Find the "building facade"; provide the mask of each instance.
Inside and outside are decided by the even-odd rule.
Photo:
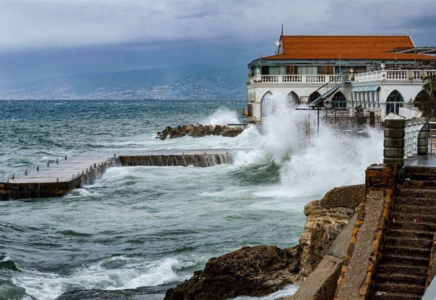
[[[363,107],[366,113],[372,111],[383,119],[390,112],[398,114],[399,107],[416,104],[427,76],[436,74],[435,64],[436,60],[435,56],[416,53],[398,53],[403,49],[416,49],[410,36],[289,36],[281,35],[277,44],[277,54],[270,56],[262,57],[253,61],[248,65],[249,71],[247,85],[248,99],[245,114],[254,120],[259,121],[267,117],[274,110],[272,98],[276,95],[280,95],[281,99],[295,105],[306,104],[312,106],[323,106],[327,108],[348,108],[351,115],[355,107]]]

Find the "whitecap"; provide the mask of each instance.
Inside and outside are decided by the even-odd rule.
[[[154,286],[176,281],[183,280],[187,278],[176,273],[180,268],[190,266],[195,262],[182,262],[176,258],[167,258],[155,261],[149,262],[140,257],[130,257],[118,256],[104,259],[92,265],[80,267],[70,275],[62,275],[46,272],[41,272],[33,270],[23,270],[13,279],[15,284],[26,289],[26,293],[40,300],[52,300],[57,298],[61,294],[72,288],[79,289],[98,289],[115,290],[132,288],[136,288],[142,286]]]
[[[288,297],[294,295],[296,291],[300,288],[296,285],[288,285],[283,289],[268,295],[262,297],[258,297],[240,296],[232,299],[234,300],[274,300],[281,297]]]

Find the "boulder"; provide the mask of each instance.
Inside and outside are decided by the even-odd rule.
[[[215,136],[221,135],[221,132],[222,130],[220,125],[216,125],[211,131],[211,135],[217,135]]]
[[[240,134],[244,130],[240,127],[226,127],[226,128],[222,130],[222,134],[220,134],[224,137],[234,137]]]
[[[174,288],[168,290],[164,299],[167,300],[218,300],[236,297],[240,295],[257,296],[261,296],[269,294],[282,288],[286,285],[295,282],[297,277],[298,265],[299,247],[285,249],[281,249],[275,246],[258,246],[254,247],[244,247],[241,249],[208,261],[204,270],[195,272],[193,277]]]
[[[200,131],[199,127],[197,126],[193,126],[192,131],[190,131],[188,135],[194,137],[192,138],[196,138],[199,137]]]

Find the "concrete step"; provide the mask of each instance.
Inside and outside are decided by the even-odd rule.
[[[406,205],[423,206],[432,208],[436,207],[436,198],[428,198],[412,197],[398,196],[395,201],[397,205],[406,204]]]
[[[431,249],[427,248],[422,248],[410,246],[394,246],[386,245],[385,248],[385,253],[400,254],[408,255],[409,256],[426,257],[430,257],[431,251]]]
[[[405,204],[396,204],[393,210],[393,211],[409,213],[413,213],[427,215],[432,215],[436,214],[436,206],[420,206]],[[430,202],[432,201],[428,201],[426,202]]]
[[[406,180],[405,182],[404,180],[403,187],[406,188],[425,189],[436,189],[436,181],[432,180]]]
[[[382,300],[421,300],[422,298],[422,296],[421,295],[413,294],[402,293],[390,292],[381,292],[379,291],[378,293],[377,291],[372,299]]]
[[[409,246],[419,248],[427,248],[429,249],[433,243],[433,239],[431,238],[420,238],[400,237],[390,236],[388,235],[386,239],[386,245],[393,246]]]
[[[390,228],[393,229],[401,229],[420,230],[424,230],[435,231],[436,229],[436,224],[434,223],[424,222],[404,221],[395,219],[395,221],[391,219]]]
[[[392,213],[392,221],[399,221],[418,222],[416,223],[423,222],[436,224],[436,215],[426,215],[410,213],[406,213],[394,211]]]
[[[399,283],[408,284],[425,285],[428,276],[424,275],[404,274],[402,273],[392,273],[390,274],[382,273],[377,275],[377,282],[382,283]]]
[[[390,292],[403,293],[410,294],[423,295],[425,290],[425,285],[409,284],[395,283],[391,282],[389,283],[378,283],[376,287],[376,290],[382,292]]]
[[[378,271],[380,275],[381,273],[388,274],[400,273],[405,274],[410,274],[427,276],[428,268],[428,266],[412,265],[408,264],[404,264],[396,262],[389,262],[381,261]]]
[[[417,173],[436,173],[436,168],[420,167],[414,167],[408,166],[406,167],[405,168],[405,172],[406,174]]]
[[[410,173],[406,172],[405,176],[406,180],[408,178],[411,180],[436,180],[436,173],[432,172],[411,173]]]
[[[400,187],[398,197],[406,197],[425,198],[429,198],[436,199],[436,190],[428,189],[412,188],[408,188]]]
[[[421,266],[428,267],[430,261],[430,257],[422,257],[410,255],[402,254],[383,254],[381,259],[385,262],[397,263],[413,265],[414,266]]]
[[[432,239],[434,234],[434,230],[421,230],[407,229],[403,229],[391,228],[389,231],[388,236],[396,237],[415,238],[419,238]]]

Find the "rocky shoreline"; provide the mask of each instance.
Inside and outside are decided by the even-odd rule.
[[[196,271],[192,277],[175,287],[169,289],[166,293],[165,300],[215,300],[226,299],[241,296],[264,296],[279,290],[289,284],[302,285],[315,270],[326,255],[336,239],[353,216],[359,203],[365,196],[365,185],[355,185],[345,187],[335,188],[327,193],[321,200],[312,201],[305,206],[304,212],[307,217],[304,229],[300,237],[299,244],[290,248],[281,249],[275,246],[266,246],[244,247],[239,250],[209,260],[202,271]],[[145,287],[140,289],[118,291],[86,290],[69,291],[60,296],[57,300],[99,299],[142,299],[146,292],[150,294],[150,288]],[[166,286],[158,289],[162,294],[162,288],[168,289]]]
[[[168,138],[172,139],[187,136],[191,137],[196,138],[214,135],[215,136],[234,137],[240,134],[247,128],[247,124],[239,124],[235,126],[217,125],[202,125],[204,124],[197,125],[179,125],[175,128],[168,126],[162,131],[157,132],[156,139],[164,140]]]

